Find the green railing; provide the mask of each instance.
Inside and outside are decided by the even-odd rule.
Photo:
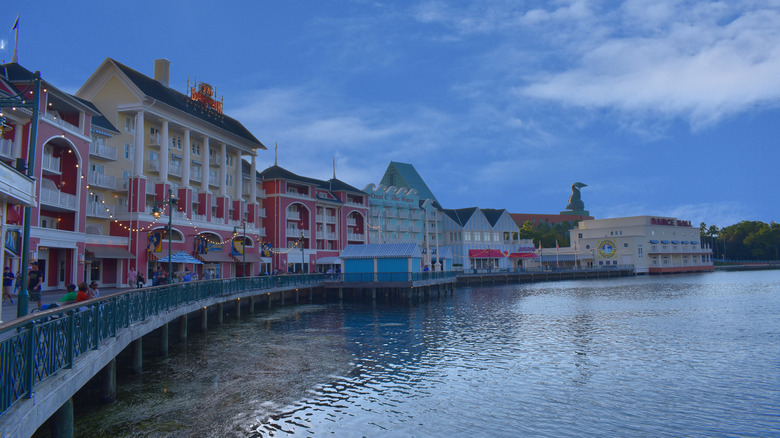
[[[0,415],[4,414],[7,410],[21,399],[30,397],[36,385],[63,369],[69,369],[80,356],[91,350],[97,350],[103,340],[113,337],[130,326],[165,312],[210,298],[238,295],[244,292],[318,285],[323,283],[327,276],[323,274],[299,275],[209,280],[189,283],[180,283],[143,289],[137,289],[37,313],[0,324]]]

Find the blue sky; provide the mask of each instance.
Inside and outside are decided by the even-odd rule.
[[[337,178],[359,188],[378,182],[391,160],[412,163],[445,208],[504,208],[513,213],[556,213],[565,209],[572,182],[583,181],[582,199],[593,216],[600,218],[650,214],[726,226],[742,220],[779,221],[778,171],[780,156],[780,1],[588,0],[533,1],[344,1],[132,2],[31,2],[16,2],[3,7],[0,57],[10,62],[14,43],[13,22],[20,14],[19,63],[65,91],[75,92],[107,56],[151,76],[155,58],[171,60],[171,87],[184,91],[188,77],[211,83],[224,98],[225,113],[243,122],[270,150],[261,154],[259,168],[272,166],[277,141],[279,165],[303,176],[330,179],[335,156]]]

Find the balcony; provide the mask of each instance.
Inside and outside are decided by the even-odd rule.
[[[168,172],[169,176],[174,176],[181,177],[182,175],[182,169],[180,165],[171,165],[169,168]],[[173,164],[173,163],[174,162],[170,163]]]
[[[206,215],[196,214],[198,213],[192,213],[192,221],[205,222],[207,222],[207,218]]]
[[[0,156],[7,158],[17,158],[13,149],[13,140],[9,139],[2,139],[0,142]]]
[[[360,208],[364,208],[366,207],[363,203],[359,203],[351,200],[349,200],[345,203],[348,207],[349,206]]]
[[[304,238],[309,238],[310,236],[310,230],[303,230],[296,228],[287,228],[286,231],[286,236],[289,237],[294,237],[296,238],[301,237],[302,234]]]
[[[152,146],[160,147],[162,143],[162,138],[160,133],[155,133],[157,134],[150,134],[149,141],[149,145]]]
[[[64,193],[58,190],[45,187],[42,186],[40,196],[40,203],[55,207],[56,207],[72,210],[77,210],[77,199],[75,195]]]
[[[348,226],[357,226],[357,220],[354,218],[347,218],[346,222]]]
[[[306,193],[300,193],[296,191],[286,191],[285,196],[294,198],[303,199],[311,199],[310,195]]]
[[[91,171],[88,174],[88,185],[113,190],[117,190],[116,177],[106,175],[99,173],[95,173]]]
[[[348,241],[357,241],[364,242],[365,240],[365,234],[359,234],[352,232],[348,231],[347,236]]]
[[[265,237],[266,235],[266,231],[265,227],[260,227],[253,233],[260,236]]]
[[[117,149],[114,147],[107,146],[104,141],[92,141],[89,146],[89,152],[91,156],[95,156],[101,158],[111,160],[117,160]]]
[[[326,215],[325,219],[326,223],[336,223],[336,216],[334,215]]]
[[[256,197],[259,199],[265,199],[266,197],[266,191],[263,189],[258,188],[257,190]]]
[[[58,174],[61,173],[60,168],[60,163],[61,159],[59,157],[55,157],[50,153],[44,153],[42,157],[42,170]]]
[[[395,210],[384,210],[384,216],[387,217],[395,217],[396,215],[396,214]]]
[[[147,163],[147,170],[151,172],[158,172],[159,174],[160,166],[160,162],[157,160],[148,160]]]
[[[266,216],[266,209],[264,208],[259,208],[257,212],[257,216],[265,218]]]
[[[288,211],[286,216],[287,220],[300,220],[300,213],[296,211]]]
[[[398,213],[397,217],[399,218],[408,219],[410,216],[410,214],[408,210],[399,210]]]
[[[325,238],[328,240],[336,240],[337,238],[336,233],[334,232],[326,232],[325,234]]]
[[[87,204],[87,209],[86,214],[88,217],[109,218],[113,217],[114,211],[114,206],[108,206],[101,202],[89,201]]]
[[[79,135],[84,135],[81,128],[63,120],[58,114],[51,112],[47,111],[43,114],[45,119],[54,123],[67,130]]]

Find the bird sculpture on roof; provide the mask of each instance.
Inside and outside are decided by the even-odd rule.
[[[584,203],[581,199],[580,189],[588,186],[585,184],[580,182],[576,182],[571,186],[572,194],[569,198],[568,206],[567,204],[566,209],[568,210],[575,211],[579,211],[584,210]]]

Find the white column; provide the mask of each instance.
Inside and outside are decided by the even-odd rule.
[[[203,145],[203,157],[202,180],[202,187],[204,192],[209,192],[210,176],[210,153],[209,138],[204,136]],[[209,209],[212,207],[210,205],[206,207]]]
[[[220,177],[219,186],[219,195],[224,198],[227,194],[226,178],[227,174],[226,161],[227,147],[226,143],[222,143],[220,148],[219,161],[219,179]]]
[[[183,188],[189,187],[190,180],[191,166],[191,149],[192,149],[190,137],[190,130],[185,128],[183,142],[184,142],[183,149],[182,172],[182,180]]]
[[[251,164],[249,182],[250,186],[249,195],[250,196],[249,203],[256,203],[257,195],[257,158],[255,154],[251,158]]]
[[[160,146],[159,169],[160,180],[164,182],[168,182],[168,173],[170,157],[169,150],[169,144],[170,140],[169,137],[168,120],[162,122],[161,132]]]
[[[20,158],[21,156],[23,133],[23,125],[15,124],[14,127],[14,136],[12,150],[12,158]],[[12,164],[15,166],[15,163]]]
[[[135,117],[134,159],[133,176],[144,176],[144,165],[145,159],[144,152],[144,113],[140,110]]]
[[[236,193],[236,199],[243,200],[243,177],[242,173],[243,165],[243,161],[240,152],[237,152],[235,162],[236,166],[235,171],[235,177],[236,181],[235,185]]]

